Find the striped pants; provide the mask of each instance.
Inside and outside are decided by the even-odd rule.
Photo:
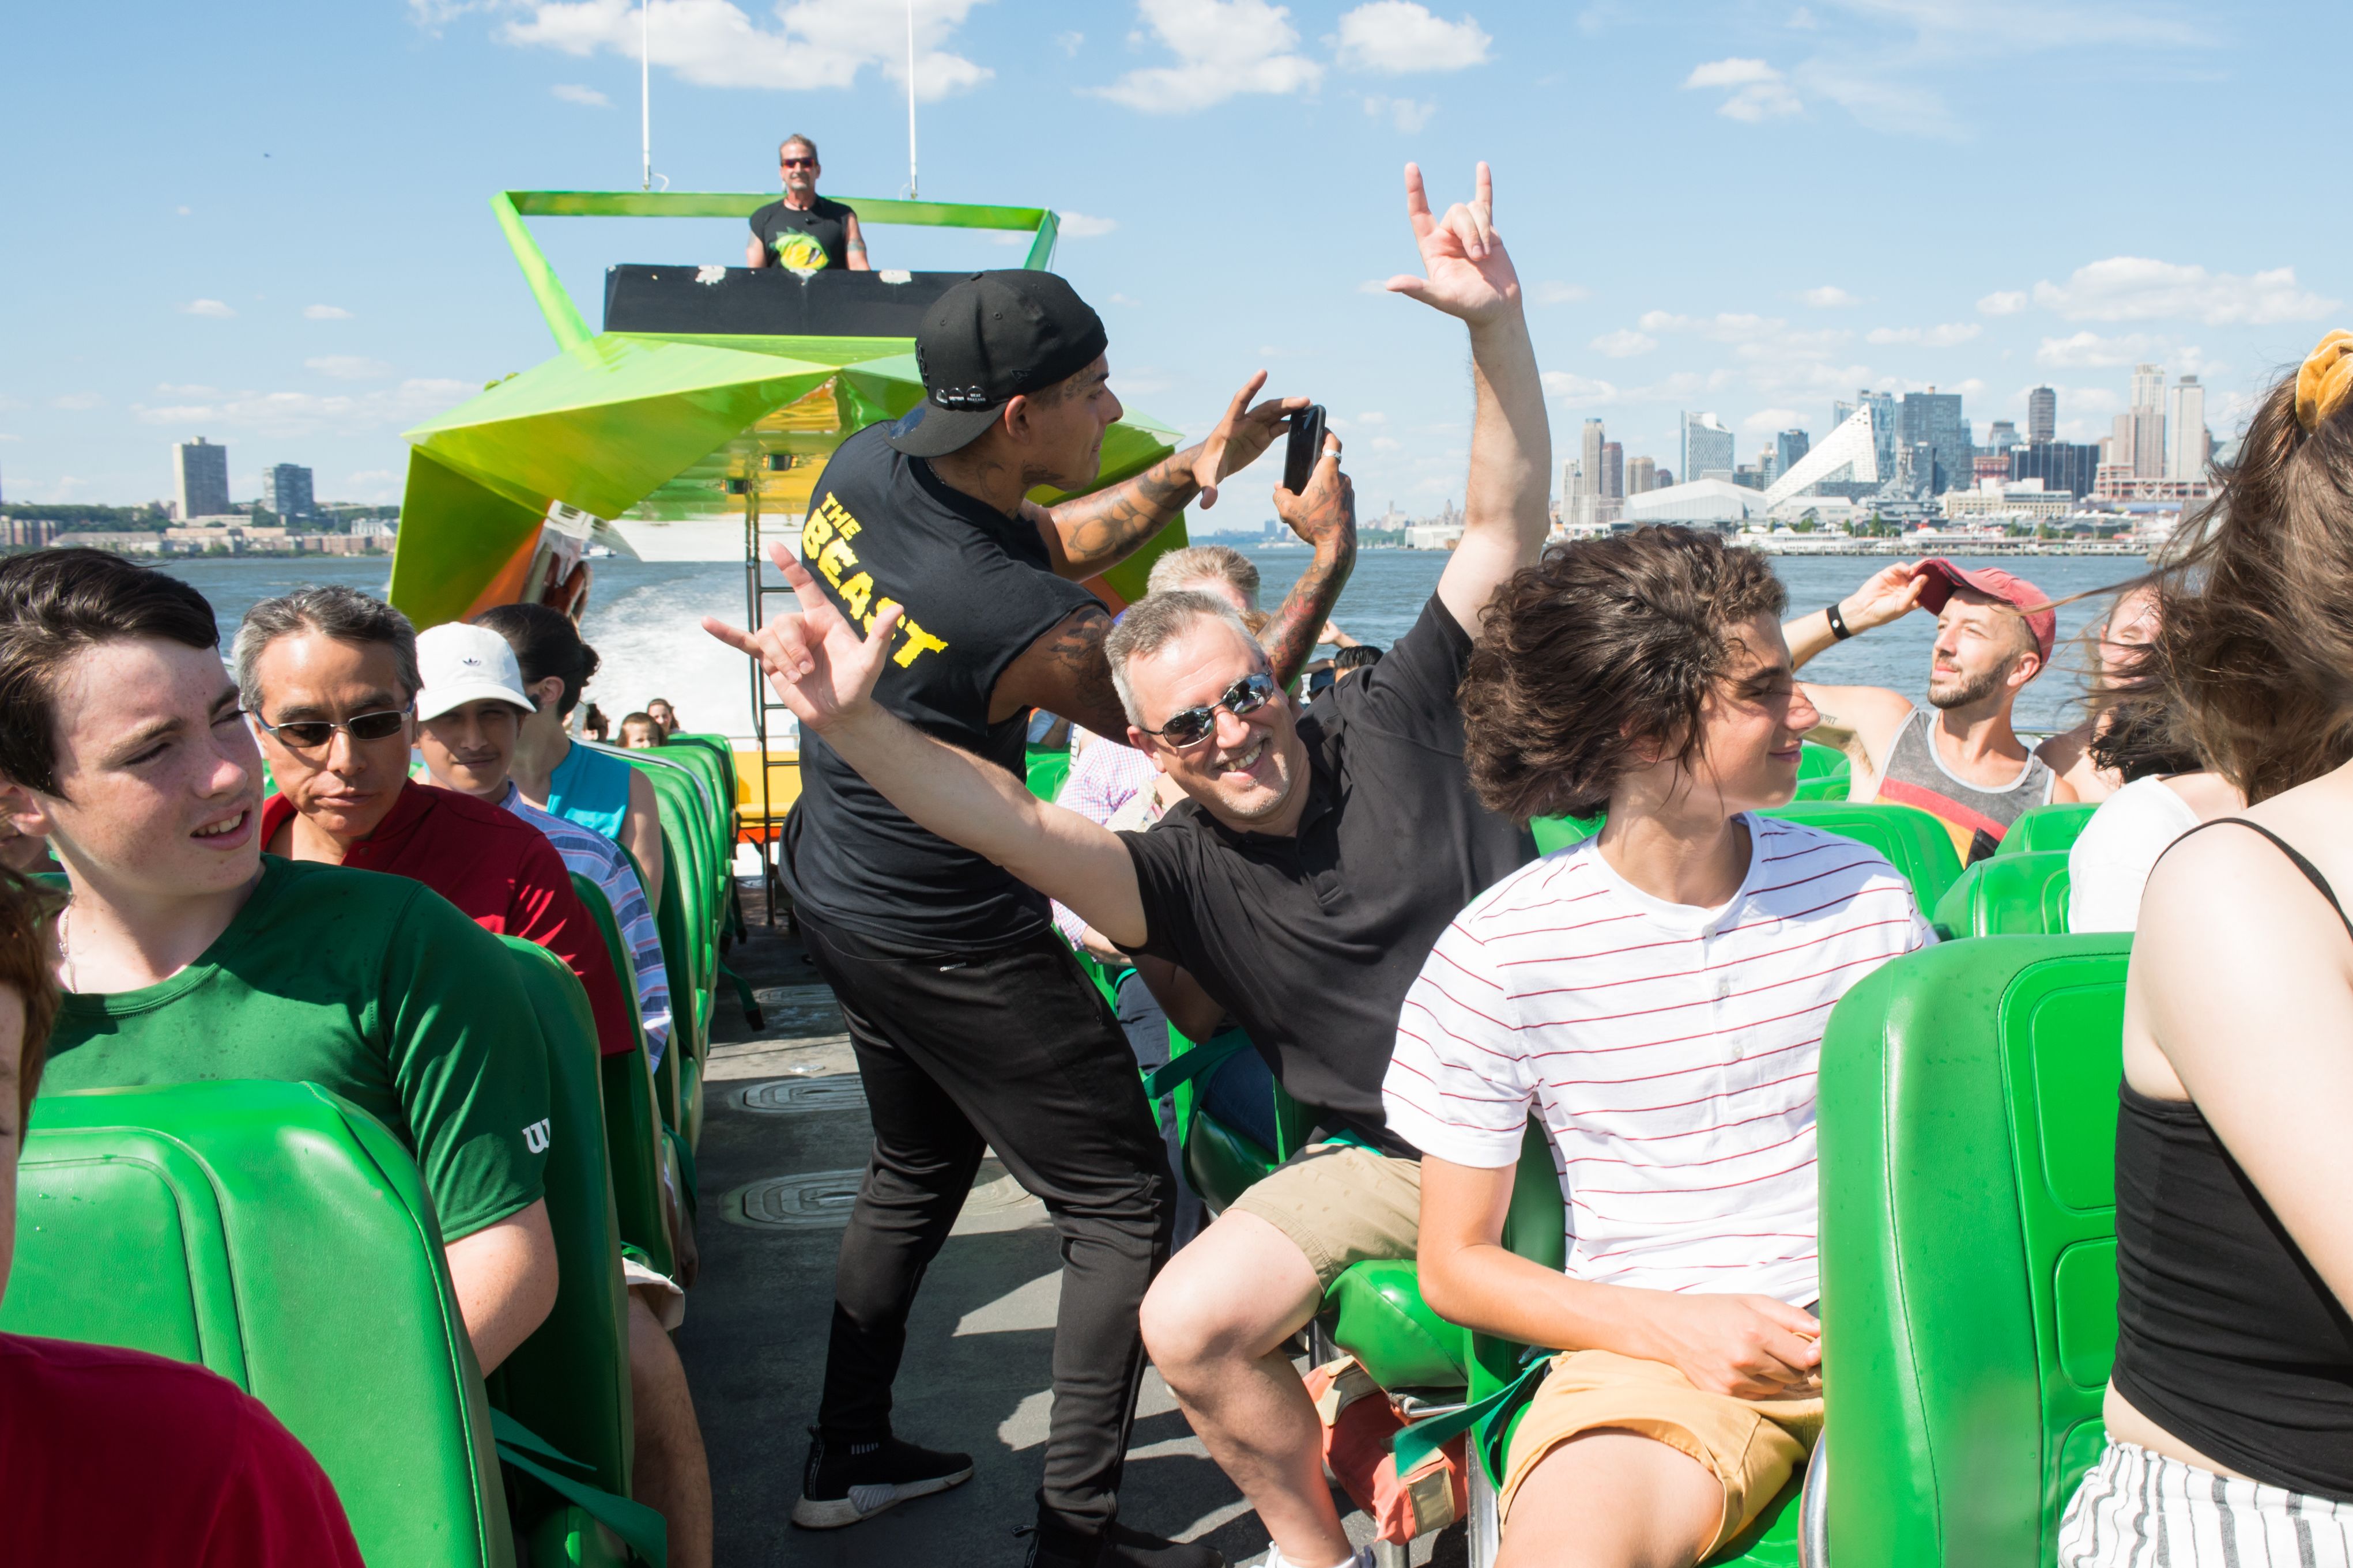
[[[2209,1471],[2127,1443],[2110,1442],[2071,1500],[2060,1526],[2057,1568],[2353,1568],[2353,1506]]]

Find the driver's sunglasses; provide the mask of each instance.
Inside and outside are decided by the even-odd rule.
[[[787,157],[780,160],[781,166],[786,168],[813,168],[817,166],[817,161],[813,158],[797,158]]]
[[[281,742],[296,750],[308,751],[325,747],[338,730],[345,733],[354,742],[371,742],[387,739],[400,732],[409,709],[363,713],[343,721],[298,721],[274,725],[254,713],[254,721]]]
[[[1185,709],[1171,716],[1161,729],[1142,731],[1156,737],[1172,749],[1184,750],[1198,746],[1210,738],[1215,731],[1217,710],[1221,708],[1240,718],[1261,707],[1275,694],[1277,688],[1270,674],[1253,673],[1236,681],[1214,702]]]

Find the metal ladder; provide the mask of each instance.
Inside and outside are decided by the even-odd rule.
[[[756,660],[748,662],[753,727],[760,760],[751,794],[760,814],[763,898],[769,927],[776,925],[778,904],[787,901],[781,875],[780,826],[771,811],[775,773],[797,771],[797,760],[779,760],[770,748],[771,714],[786,714],[789,722],[777,729],[790,728],[788,707],[774,697]],[[748,629],[756,632],[766,620],[768,600],[777,596],[792,599],[792,586],[771,576],[765,547],[773,536],[764,534],[759,485],[731,479],[730,489],[739,487],[744,504],[746,609]],[[794,923],[788,910],[787,924]]]

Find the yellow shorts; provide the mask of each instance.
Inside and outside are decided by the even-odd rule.
[[[1356,1145],[1325,1142],[1310,1145],[1246,1190],[1232,1206],[1271,1223],[1300,1248],[1316,1270],[1320,1286],[1328,1290],[1340,1273],[1356,1262],[1377,1258],[1415,1259],[1417,1253],[1420,1168],[1419,1161],[1388,1157]]]
[[[1587,1350],[1559,1354],[1511,1439],[1499,1505],[1506,1519],[1517,1489],[1552,1450],[1583,1433],[1603,1428],[1629,1431],[1666,1444],[1706,1467],[1724,1488],[1724,1509],[1717,1534],[1701,1553],[1702,1560],[1748,1527],[1804,1463],[1822,1427],[1822,1400],[1752,1401],[1701,1391],[1673,1366],[1599,1350]]]

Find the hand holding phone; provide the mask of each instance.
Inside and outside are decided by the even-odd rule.
[[[1312,405],[1292,416],[1285,458],[1283,487],[1295,494],[1303,493],[1315,465],[1322,454],[1326,428],[1326,410],[1323,405]]]

